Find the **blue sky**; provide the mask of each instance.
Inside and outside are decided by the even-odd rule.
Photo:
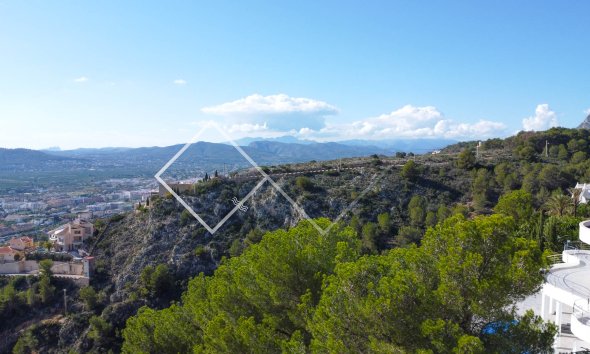
[[[326,140],[431,137],[435,138],[472,139],[509,135],[523,129],[541,130],[553,125],[576,127],[590,108],[590,1],[243,1],[157,2],[0,1],[0,147],[44,148],[55,145],[64,148],[113,146],[160,146],[188,141],[203,121],[214,120],[236,136],[274,136],[288,134],[303,138]]]

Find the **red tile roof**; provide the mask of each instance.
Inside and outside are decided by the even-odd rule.
[[[0,247],[0,254],[11,254],[16,252],[12,249],[13,248],[8,247]]]

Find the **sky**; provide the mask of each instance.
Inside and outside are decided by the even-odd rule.
[[[466,140],[509,136],[521,130],[543,130],[553,126],[576,127],[590,111],[590,2],[581,0],[489,1],[328,1],[110,1],[92,2],[70,1],[0,1],[0,147],[41,149],[58,146],[62,148],[121,146],[165,146],[189,141],[204,123],[214,121],[234,138],[292,135],[298,138],[325,141],[356,139],[440,138]],[[205,131],[199,139],[214,141],[219,138]]]

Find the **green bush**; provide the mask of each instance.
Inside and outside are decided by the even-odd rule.
[[[144,290],[148,294],[156,297],[160,297],[172,290],[174,283],[174,277],[169,268],[166,264],[160,264],[155,267],[151,266],[147,266],[141,271],[140,278]]]
[[[461,169],[469,170],[475,166],[476,159],[475,155],[472,151],[471,149],[464,149],[459,155],[457,160],[456,162],[456,166]]]
[[[98,303],[98,296],[96,292],[93,287],[89,286],[85,286],[87,287],[82,287],[79,292],[80,299],[84,302],[85,307],[87,310],[91,310],[95,309]]]
[[[409,160],[409,161],[405,163],[402,169],[401,174],[402,177],[410,181],[415,181],[419,175],[419,171],[417,165],[414,161],[415,160]]]
[[[190,222],[193,217],[191,214],[188,210],[184,209],[181,214],[180,217],[180,225],[183,226],[184,226]]]
[[[195,256],[199,257],[200,258],[205,257],[208,253],[206,247],[202,245],[200,245],[196,247],[194,251]]]
[[[305,176],[300,176],[296,178],[295,183],[296,187],[301,190],[304,191],[313,191],[314,189],[314,185],[310,178],[309,178]]]

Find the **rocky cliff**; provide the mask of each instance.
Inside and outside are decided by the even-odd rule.
[[[586,118],[578,127],[578,129],[590,129],[590,113]]]
[[[439,161],[421,166],[421,177],[411,183],[400,176],[401,166],[391,162],[373,159],[367,159],[367,166],[339,170],[326,166],[324,171],[308,173],[285,173],[273,175],[274,185],[267,181],[261,184],[262,176],[243,181],[218,179],[196,185],[194,190],[180,195],[212,229],[221,221],[222,225],[215,234],[210,233],[170,195],[154,199],[150,206],[117,218],[109,223],[97,241],[93,252],[98,261],[100,286],[109,287],[111,300],[115,302],[123,300],[129,290],[136,287],[141,270],[146,266],[164,263],[170,266],[179,279],[186,279],[202,272],[209,274],[214,270],[223,256],[229,256],[229,249],[236,240],[243,241],[250,232],[257,230],[267,231],[292,226],[307,216],[313,218],[325,217],[334,220],[350,220],[351,215],[357,215],[361,220],[374,221],[379,213],[388,213],[392,214],[393,232],[407,221],[407,204],[413,195],[423,195],[429,209],[435,211],[441,205],[449,205],[466,200],[466,193],[470,188],[470,177],[468,172],[452,168],[452,161]],[[242,203],[246,208],[236,209],[233,215],[223,222],[224,217],[235,209],[235,201],[243,200],[258,186],[257,190]],[[380,247],[385,248],[390,240],[381,240]],[[290,201],[297,203],[295,208]]]

